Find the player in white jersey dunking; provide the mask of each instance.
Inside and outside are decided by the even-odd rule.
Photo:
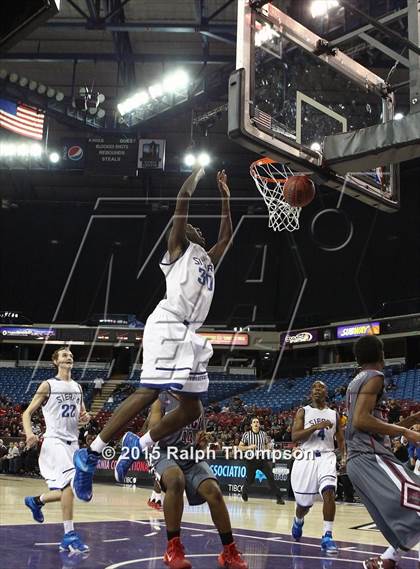
[[[89,417],[84,405],[82,391],[80,385],[70,377],[73,364],[73,353],[68,349],[64,347],[55,351],[52,357],[52,361],[57,368],[57,373],[55,377],[41,383],[32,401],[22,415],[22,420],[28,448],[37,444],[38,436],[33,433],[31,423],[31,416],[41,406],[44,417],[46,428],[40,453],[39,462],[40,471],[48,486],[49,491],[39,496],[25,498],[25,505],[32,511],[33,519],[41,524],[44,520],[42,509],[46,503],[61,501],[64,529],[64,536],[60,544],[60,550],[75,553],[84,553],[89,551],[89,547],[83,543],[79,535],[74,531],[73,522],[73,503],[74,499],[71,483],[74,473],[73,456],[78,447],[78,423],[88,423]]]
[[[200,416],[202,408],[199,396],[208,390],[207,364],[213,352],[210,342],[195,332],[204,323],[210,308],[215,286],[214,266],[223,255],[231,240],[232,226],[229,201],[230,195],[225,172],[218,172],[217,181],[222,200],[222,211],[218,241],[209,251],[205,250],[205,240],[200,230],[187,223],[190,198],[205,171],[201,168],[195,170],[186,181],[178,194],[175,213],[168,241],[168,250],[161,262],[161,267],[166,279],[166,296],[147,319],[143,337],[143,363],[140,388],[123,402],[111,418],[89,449],[82,449],[75,454],[74,463],[76,467],[74,486],[77,496],[88,502],[92,497],[92,487],[94,472],[102,451],[113,438],[127,425],[130,420],[156,400],[160,390],[172,390],[179,393],[179,405],[172,413],[165,415],[157,425],[140,438],[142,451],[150,447],[158,441],[191,423]],[[118,462],[117,469],[117,479],[123,482],[129,463],[122,454]],[[131,438],[128,433],[123,439],[123,447],[131,449]]]
[[[364,569],[396,569],[403,552],[412,549],[420,540],[420,489],[419,478],[405,467],[394,455],[390,447],[389,436],[403,436],[418,448],[420,444],[420,434],[408,428],[420,420],[419,413],[406,418],[398,424],[389,424],[382,419],[382,412],[379,405],[383,398],[385,386],[383,345],[380,339],[374,336],[364,336],[357,341],[354,352],[361,371],[350,383],[347,391],[348,423],[346,429],[346,438],[348,453],[347,472],[354,487],[378,528],[390,545],[382,555],[364,561],[363,565]]]
[[[315,381],[311,390],[312,403],[298,410],[292,429],[292,442],[299,442],[303,457],[294,461],[291,476],[291,483],[296,502],[296,513],[292,529],[292,534],[295,540],[301,539],[304,518],[314,503],[316,497],[319,493],[323,500],[324,529],[320,547],[328,554],[338,554],[338,549],[332,537],[332,533],[336,510],[335,499],[337,484],[337,476],[335,446],[335,439],[340,450],[343,464],[345,460],[345,448],[344,437],[337,412],[329,408],[326,403],[327,395],[326,385],[321,381]]]

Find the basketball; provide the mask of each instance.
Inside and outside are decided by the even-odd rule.
[[[315,196],[315,185],[307,175],[290,176],[285,183],[283,189],[284,199],[291,207],[304,207],[311,203]]]

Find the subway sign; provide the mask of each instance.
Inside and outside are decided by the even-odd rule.
[[[380,334],[380,322],[373,322],[369,323],[361,323],[353,324],[342,326],[337,327],[337,338],[342,339],[347,338],[351,338],[360,337],[366,335],[376,335]]]

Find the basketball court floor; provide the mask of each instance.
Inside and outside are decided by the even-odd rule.
[[[95,496],[90,504],[75,502],[75,526],[91,549],[88,557],[59,554],[58,544],[62,536],[61,512],[58,504],[50,504],[44,508],[45,524],[34,524],[30,513],[23,504],[25,495],[38,495],[46,489],[42,481],[0,475],[0,569],[60,569],[78,566],[82,569],[145,569],[165,567],[162,560],[166,545],[166,535],[162,513],[154,511],[146,505],[151,489],[95,484]],[[320,550],[319,544],[322,527],[321,504],[316,504],[305,523],[304,536],[300,544],[296,544],[290,535],[295,503],[289,502],[284,506],[277,506],[274,500],[251,498],[246,504],[238,496],[226,497],[236,542],[248,561],[250,569],[345,569],[351,567],[360,567],[363,560],[384,549],[385,541],[376,529],[364,507],[358,504],[337,504],[337,518],[334,535],[341,549],[337,558],[326,557]],[[204,569],[217,568],[217,555],[221,549],[219,537],[212,524],[207,506],[193,507],[186,506],[183,519],[182,539],[188,556],[194,567]],[[401,569],[418,569],[418,552],[412,551],[405,555],[401,563]]]

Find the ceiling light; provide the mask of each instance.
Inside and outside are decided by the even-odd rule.
[[[52,152],[49,154],[49,158],[50,162],[54,164],[59,162],[60,158],[59,154],[56,152]]]
[[[327,15],[328,11],[333,8],[335,8],[339,5],[337,0],[313,0],[311,6],[311,14],[313,18]]]
[[[209,154],[205,152],[201,152],[203,153],[200,153],[197,159],[200,166],[204,167],[208,166],[211,160]]]
[[[319,152],[321,151],[321,147],[320,143],[316,142],[315,142],[310,145],[311,150]]]
[[[401,120],[404,116],[404,114],[400,112],[397,112],[394,116],[394,120]]]
[[[194,166],[194,165],[196,161],[196,157],[191,153],[187,153],[184,158],[184,162],[186,166],[190,167]]]
[[[150,86],[148,90],[151,97],[155,99],[159,98],[160,97],[164,94],[163,87],[159,82],[158,84],[157,84]]]

